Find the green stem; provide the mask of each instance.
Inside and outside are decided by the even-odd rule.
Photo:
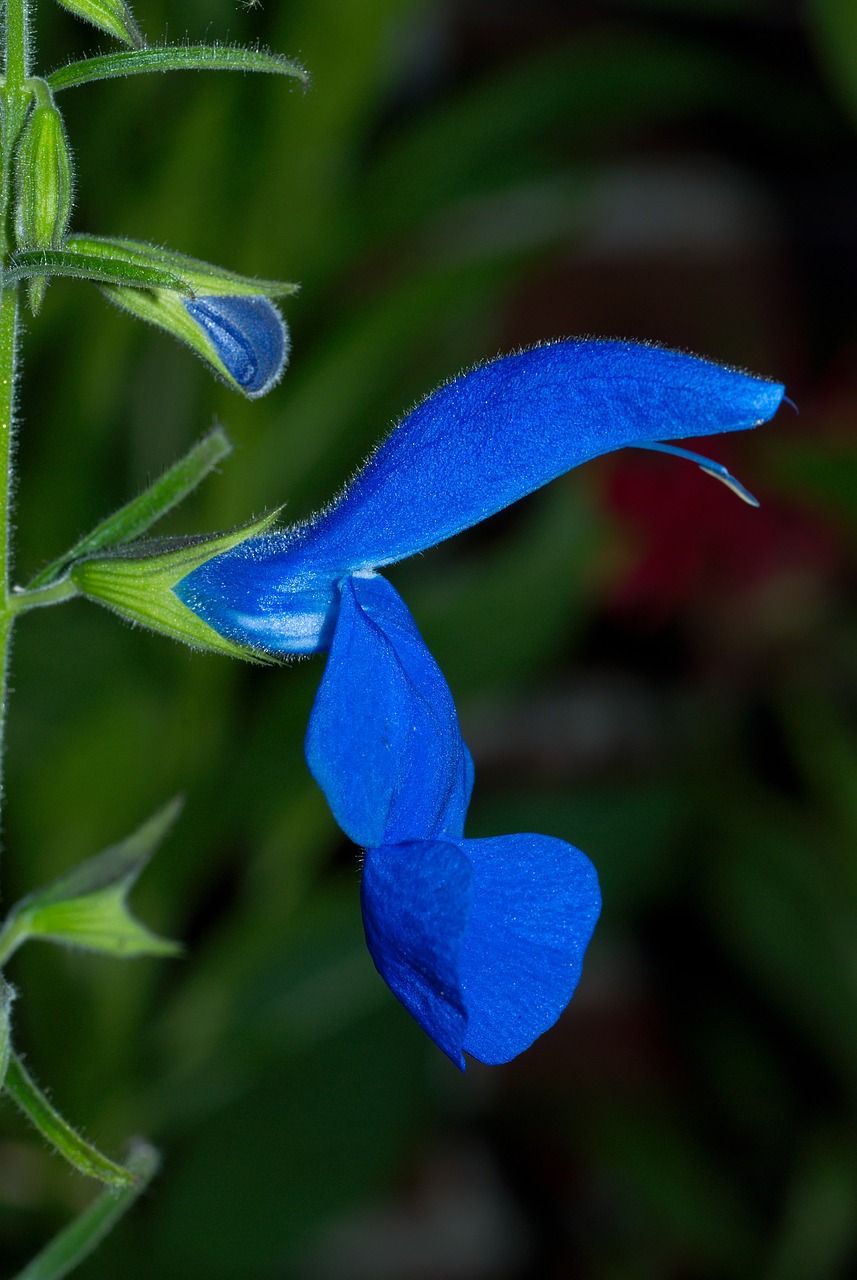
[[[9,576],[10,509],[12,484],[12,448],[14,424],[17,321],[18,301],[16,288],[0,292],[0,805],[3,797],[2,764],[6,711],[8,663],[12,625],[16,610],[10,597]]]
[[[0,93],[3,108],[2,131],[2,190],[0,197],[0,253],[4,270],[14,245],[11,222],[12,198],[14,186],[13,161],[19,136],[27,116],[34,89],[28,82],[30,54],[29,47],[28,0],[5,0],[3,31],[4,47],[3,51],[4,81]]]
[[[27,10],[27,0],[5,0],[5,71],[7,92],[21,90],[29,74],[29,34]]]
[[[13,1280],[61,1280],[77,1267],[97,1246],[145,1189],[157,1170],[159,1158],[155,1149],[137,1140],[127,1160],[127,1165],[135,1178],[134,1184],[118,1192],[112,1189],[104,1192],[72,1223],[67,1227],[21,1271],[15,1276]]]
[[[18,326],[18,292],[16,287],[0,289],[0,805],[3,797],[2,760],[6,705],[9,644],[15,610],[10,605],[10,510],[12,491],[12,453],[15,401],[16,353]],[[13,244],[12,232],[13,160],[19,136],[27,115],[33,90],[27,83],[29,71],[29,39],[28,0],[5,0],[3,31],[3,66],[5,77],[0,94],[3,110],[0,137],[0,267],[5,270]]]
[[[7,920],[0,931],[0,972],[4,968],[9,959],[23,942],[27,940],[30,935],[26,921],[19,918],[14,918],[11,920]]]
[[[12,1052],[9,1059],[3,1088],[43,1136],[81,1173],[116,1189],[134,1185],[135,1175],[131,1170],[109,1159],[79,1135],[62,1117],[25,1069],[20,1058]]]
[[[18,325],[18,287],[0,289],[0,806],[3,798],[3,777],[2,768],[6,709],[9,644],[15,610],[10,605],[10,511],[13,479],[12,456],[15,402],[16,352]],[[30,56],[29,41],[28,0],[6,0],[3,27],[3,66],[5,77],[0,94],[3,109],[0,136],[0,266],[5,271],[14,246],[12,220],[14,178],[13,161],[20,133],[26,119],[33,90],[27,83]]]
[[[28,589],[14,589],[7,602],[7,607],[12,616],[37,608],[59,603],[74,597],[80,594],[78,587],[68,576],[45,586]]]

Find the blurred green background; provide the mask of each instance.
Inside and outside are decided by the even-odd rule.
[[[41,317],[29,322],[22,383],[17,567],[23,580],[183,452],[216,418],[230,429],[236,453],[164,532],[225,529],[282,502],[296,519],[330,498],[396,416],[464,364],[540,339],[590,333],[658,340],[784,380],[799,408],[756,434],[710,444],[763,502],[754,512],[685,463],[632,451],[588,465],[481,528],[392,572],[452,687],[478,768],[469,835],[536,829],[580,844],[598,865],[606,903],[577,996],[557,1027],[510,1067],[457,1072],[413,1024],[376,975],[361,940],[357,861],[306,773],[301,742],[321,663],[265,671],[187,652],[80,602],[22,621],[14,656],[2,886],[7,903],[128,832],[174,793],[186,795],[184,816],[134,894],[140,916],[188,945],[183,961],[119,963],[31,945],[11,965],[18,1043],[59,1107],[107,1151],[144,1132],[166,1153],[159,1181],[80,1275],[81,1280],[277,1280],[691,1280],[715,1277],[810,1280],[857,1274],[857,3],[850,0],[303,0],[136,0],[146,37],[258,39],[305,62],[315,81],[308,95],[274,78],[189,74],[92,85],[61,96],[78,167],[75,230],[141,237],[241,270],[303,282],[288,310],[294,365],[270,398],[248,405],[211,381],[200,361],[69,280],[51,284]],[[93,1194],[46,1151],[6,1104],[0,1142],[0,1258],[8,1275]],[[38,70],[99,47],[99,37],[41,0]]]

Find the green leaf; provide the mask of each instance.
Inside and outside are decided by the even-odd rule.
[[[38,938],[124,958],[146,955],[173,956],[181,952],[179,945],[154,934],[134,918],[127,905],[127,898],[136,880],[175,821],[181,806],[181,800],[173,800],[127,838],[74,868],[71,872],[14,905],[0,936],[0,954],[5,959],[27,939]]]
[[[55,581],[74,562],[140,537],[195,489],[231,451],[232,446],[224,430],[219,425],[212,430],[162,476],[134,499],[107,518],[33,578],[28,589],[37,589]]]
[[[249,538],[263,534],[277,518],[279,511],[273,511],[258,521],[229,533],[202,538],[155,540],[117,549],[110,557],[82,560],[71,569],[71,579],[83,595],[110,608],[128,620],[188,644],[195,648],[264,663],[273,662],[271,656],[238,644],[222,636],[182,602],[172,589],[191,571]]]
[[[262,279],[233,272],[190,256],[132,239],[86,235],[77,235],[66,238],[64,245],[66,252],[109,263],[113,271],[122,267],[143,273],[154,273],[150,284],[142,275],[139,280],[125,279],[105,280],[105,283],[126,284],[152,288],[177,289],[171,281],[178,281],[178,291],[195,296],[201,295],[262,296],[273,298],[289,296],[297,292],[298,286],[294,283]],[[153,278],[158,273],[164,278],[163,283]]]
[[[123,0],[58,0],[61,6],[76,16],[90,23],[124,43],[138,49],[143,49],[144,41],[132,13]]]
[[[77,1171],[115,1188],[129,1188],[137,1183],[132,1171],[111,1160],[82,1138],[62,1117],[30,1077],[18,1056],[11,1053],[4,1085],[5,1090],[40,1133]]]
[[[89,1256],[122,1216],[128,1211],[156,1174],[160,1163],[159,1152],[145,1142],[135,1141],[127,1157],[127,1168],[135,1181],[118,1192],[112,1189],[102,1193],[67,1227],[56,1236],[13,1280],[61,1280]]]
[[[56,250],[43,249],[20,252],[12,256],[10,265],[3,274],[3,285],[8,286],[23,280],[36,277],[69,276],[114,286],[130,286],[140,289],[166,289],[191,297],[194,291],[190,284],[169,271],[147,264],[135,262],[119,254],[84,252],[63,248]]]
[[[296,78],[306,90],[309,84],[309,74],[299,63],[262,48],[248,48],[224,44],[202,45],[182,45],[149,47],[131,52],[119,52],[77,61],[56,70],[47,79],[50,87],[55,91],[99,80],[144,73],[183,70],[231,70],[285,75]]]

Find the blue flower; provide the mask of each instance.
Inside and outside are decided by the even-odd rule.
[[[575,989],[600,906],[597,877],[585,854],[562,841],[533,833],[475,840],[463,836],[474,771],[448,687],[399,595],[376,571],[477,523],[581,462],[629,444],[683,453],[669,441],[755,426],[775,414],[784,387],[684,355],[627,342],[563,342],[510,356],[465,373],[430,396],[404,419],[330,507],[302,526],[246,539],[194,569],[173,588],[182,602],[228,640],[271,654],[331,651],[309,722],[306,759],[343,831],[366,851],[361,887],[366,939],[377,968],[400,1000],[450,1058],[462,1068],[464,1051],[490,1064],[509,1061],[556,1021]]]

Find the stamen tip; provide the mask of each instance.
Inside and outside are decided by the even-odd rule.
[[[648,442],[638,443],[633,447],[642,448],[671,454],[693,462],[706,474],[721,482],[743,501],[754,507],[759,507],[760,503],[728,470],[724,465],[703,456],[671,444]]]
[[[756,508],[760,507],[760,501],[721,464],[712,463],[707,466],[700,462],[700,469],[707,474],[720,481],[736,496],[749,505]]]

